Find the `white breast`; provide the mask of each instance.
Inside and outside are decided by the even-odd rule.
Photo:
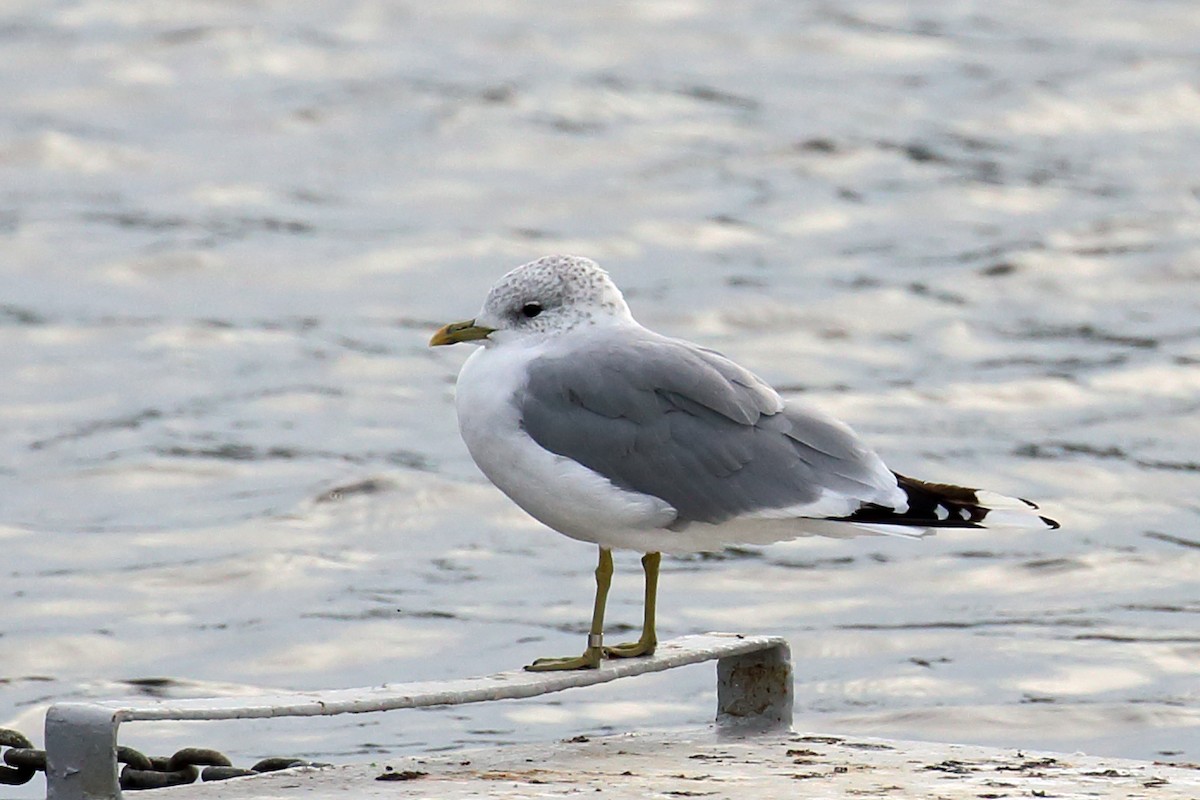
[[[482,347],[466,361],[457,380],[456,405],[460,431],[474,461],[490,480],[525,511],[548,526],[572,538],[618,547],[635,546],[632,540],[661,535],[656,530],[670,524],[677,517],[674,509],[662,499],[621,490],[602,476],[572,460],[543,449],[530,438],[521,426],[515,400],[526,379],[526,365],[545,351],[545,344],[529,345],[507,342],[504,346]]]

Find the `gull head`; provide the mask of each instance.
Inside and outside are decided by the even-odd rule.
[[[538,341],[586,326],[632,322],[632,317],[623,296],[604,270],[589,259],[575,256],[553,255],[519,266],[503,276],[490,290],[480,312],[474,319],[447,325],[437,331],[429,343],[434,346],[467,341],[478,341],[486,346],[511,341]]]

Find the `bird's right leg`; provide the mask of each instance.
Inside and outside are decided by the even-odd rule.
[[[661,553],[652,552],[644,555],[642,561],[645,577],[644,616],[642,633],[637,641],[619,644],[605,648],[605,655],[614,658],[634,657],[654,654],[657,643],[655,623],[657,587]]]
[[[613,573],[613,562],[611,550],[600,546],[598,564],[595,571],[596,591],[591,626],[586,649],[581,656],[560,658],[539,658],[524,668],[529,671],[554,671],[598,668],[604,655],[603,638],[603,626],[606,603]]]

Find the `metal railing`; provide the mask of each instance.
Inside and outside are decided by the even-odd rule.
[[[783,638],[713,633],[682,637],[661,643],[654,656],[606,661],[596,670],[534,673],[520,670],[455,681],[404,683],[362,688],[232,698],[113,701],[57,704],[48,709],[45,726],[47,800],[116,800],[122,796],[117,773],[117,730],[123,722],[146,720],[219,720],[360,713],[530,697],[708,661],[717,660],[717,726],[751,727],[766,729],[789,727],[792,719],[792,674],[789,647]]]

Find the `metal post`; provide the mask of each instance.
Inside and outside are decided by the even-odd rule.
[[[47,758],[47,800],[119,800],[121,796],[117,770],[117,731],[120,723],[119,712],[109,708],[79,703],[62,703],[51,706],[45,719],[45,742]]]
[[[771,648],[720,658],[717,665],[718,691],[717,723],[719,728],[742,730],[749,728],[757,730],[791,728],[793,708],[793,680],[790,650],[785,641]]]

